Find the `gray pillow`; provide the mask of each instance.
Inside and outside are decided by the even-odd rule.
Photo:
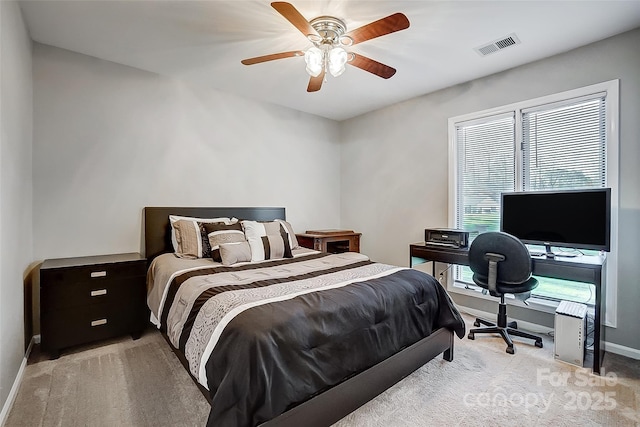
[[[226,243],[221,243],[219,246],[219,252],[221,259],[223,265],[227,266],[242,262],[247,262],[251,261],[251,250],[248,241],[242,241],[244,242]]]

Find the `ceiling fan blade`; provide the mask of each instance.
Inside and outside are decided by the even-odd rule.
[[[304,51],[290,51],[274,54],[245,59],[241,61],[242,64],[247,65],[251,65],[264,62],[292,57],[300,56],[304,56]]]
[[[408,18],[402,13],[396,13],[363,26],[348,32],[344,35],[350,37],[353,41],[353,45],[375,38],[408,28],[410,25]]]
[[[318,33],[304,17],[294,6],[289,3],[285,2],[272,2],[271,6],[300,31],[305,37],[311,34],[315,35],[319,35]]]
[[[396,73],[396,69],[371,59],[358,54],[353,54],[354,58],[347,64],[349,64],[376,75],[382,78],[387,79],[391,77]]]
[[[311,77],[308,85],[307,92],[315,92],[320,90],[324,79],[325,73],[324,69],[317,77]]]

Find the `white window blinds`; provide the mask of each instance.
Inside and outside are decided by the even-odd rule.
[[[453,180],[450,190],[450,200],[454,201],[449,225],[471,231],[471,239],[479,232],[498,230],[500,222],[500,193],[510,191],[549,191],[571,189],[609,187],[612,191],[611,250],[607,255],[606,283],[607,324],[615,325],[617,279],[618,187],[618,164],[619,81],[614,80],[460,116],[449,118],[450,162]],[[540,284],[534,292],[537,297],[593,303],[592,287],[576,282],[560,282],[554,279],[538,278]],[[455,267],[449,289],[465,293],[472,282],[469,269]]]
[[[571,189],[606,186],[606,145],[605,94],[599,94],[584,98],[575,99],[522,111],[522,150],[523,160],[522,177],[525,190],[538,190]]]
[[[515,160],[514,139],[515,135],[514,114],[510,113],[456,124],[456,136],[458,143],[458,152],[459,166],[457,180],[458,185],[457,198],[457,227],[470,231],[494,231],[499,229],[500,219],[500,203],[501,193],[507,191],[513,191],[515,187]]]

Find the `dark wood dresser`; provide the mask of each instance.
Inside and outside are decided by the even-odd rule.
[[[40,269],[41,344],[43,349],[53,358],[58,358],[61,349],[68,347],[125,334],[131,334],[134,339],[139,338],[147,325],[149,316],[146,306],[146,259],[138,253],[128,253],[109,255],[45,260]]]
[[[301,234],[296,234],[300,246],[324,252],[334,253],[351,252],[360,252],[360,241],[361,233],[357,233],[352,230],[325,229],[327,230],[309,230],[305,233]]]

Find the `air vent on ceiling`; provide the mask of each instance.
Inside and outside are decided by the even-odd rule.
[[[481,56],[486,56],[493,53],[511,46],[513,46],[521,43],[517,36],[513,33],[507,36],[475,48],[473,49]]]

